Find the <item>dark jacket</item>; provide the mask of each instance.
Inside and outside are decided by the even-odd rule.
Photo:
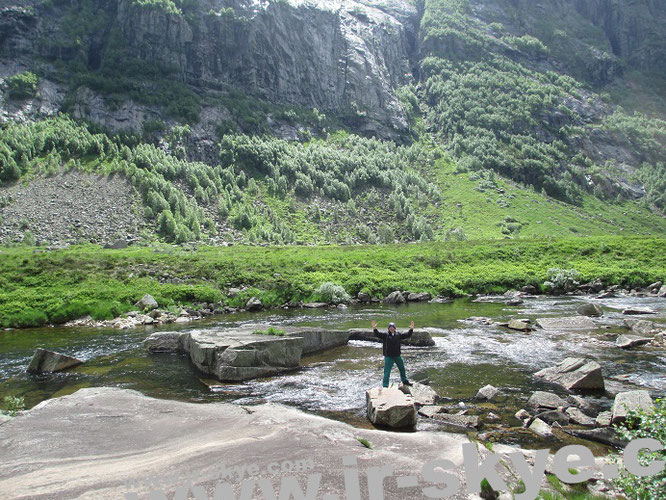
[[[383,355],[389,357],[396,357],[401,355],[401,341],[410,338],[413,333],[413,329],[411,329],[405,334],[401,334],[398,332],[392,335],[388,333],[381,333],[375,328],[373,332],[375,336],[383,341]]]

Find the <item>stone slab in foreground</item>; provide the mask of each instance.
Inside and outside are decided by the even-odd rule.
[[[603,390],[605,386],[602,374],[601,367],[597,362],[583,358],[567,358],[559,364],[559,365],[541,370],[534,375],[544,381],[557,384],[568,390]]]
[[[318,498],[329,492],[345,499],[342,457],[357,456],[363,485],[367,468],[395,464],[400,476],[419,476],[424,463],[444,456],[456,465],[453,474],[462,478],[462,445],[469,442],[466,437],[433,432],[392,433],[354,428],[346,424],[307,414],[279,405],[265,405],[248,407],[224,403],[196,404],[149,398],[135,391],[113,388],[81,389],[72,395],[46,401],[25,414],[0,425],[0,491],[4,500],[35,498],[54,500],[78,498],[103,499],[119,499],[134,491],[143,500],[153,488],[142,486],[155,480],[169,499],[177,489],[185,485],[188,473],[197,478],[193,484],[204,487],[210,499],[219,481],[221,467],[246,467],[254,463],[276,491],[286,477],[296,476],[303,492],[306,486],[307,473],[281,472],[280,467],[272,473],[267,472],[269,465],[312,459],[314,467],[310,472],[322,474]],[[384,482],[385,499],[421,498],[423,482],[418,487],[398,488],[395,479]],[[240,480],[229,480],[238,499],[240,491]],[[357,441],[356,437],[368,440],[374,449],[368,450]],[[259,498],[259,488],[247,498]]]
[[[417,413],[413,398],[410,394],[407,394],[396,388],[379,388],[369,389],[366,393],[367,414],[369,421],[375,425],[395,429],[409,429],[416,427],[417,417]]]

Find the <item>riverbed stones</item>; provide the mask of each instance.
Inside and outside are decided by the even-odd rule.
[[[508,328],[517,331],[528,332],[532,330],[532,328],[530,324],[530,320],[526,319],[512,319],[508,324]]]
[[[144,346],[150,353],[184,353],[185,349],[184,342],[189,333],[184,332],[155,332],[144,340]]]
[[[666,285],[665,285],[661,287],[657,293],[657,296],[661,298],[666,298]]]
[[[600,412],[597,416],[595,420],[597,426],[600,427],[608,427],[611,425],[612,419],[612,415],[611,411],[603,411],[605,412]]]
[[[544,438],[548,438],[553,437],[552,428],[545,422],[539,418],[535,418],[529,426],[529,430],[533,432],[537,435]]]
[[[153,296],[146,294],[135,304],[135,308],[136,307],[143,311],[150,311],[156,309],[159,307],[157,302]]]
[[[256,297],[252,297],[246,302],[245,309],[250,312],[255,312],[260,311],[263,309],[263,305],[262,301],[258,298]]]
[[[47,350],[39,347],[35,352],[31,360],[27,369],[27,372],[32,373],[43,373],[58,372],[81,365],[83,361],[79,359],[60,353]]]
[[[636,335],[623,334],[618,336],[616,340],[616,346],[622,349],[630,349],[648,344],[653,341],[653,337],[647,337]]]
[[[540,318],[535,321],[536,326],[545,330],[583,330],[596,329],[597,325],[592,319],[586,316],[573,316],[569,317]]]
[[[646,320],[630,319],[625,319],[624,322],[625,326],[631,330],[631,331],[640,335],[647,335],[656,332],[657,326],[654,322]]]
[[[566,400],[568,404],[574,406],[579,409],[585,413],[590,414],[594,413],[595,409],[593,404],[587,400],[577,395],[569,395]]]
[[[359,292],[357,296],[357,299],[362,303],[369,303],[373,300],[372,299],[371,295],[365,292]]]
[[[415,329],[411,338],[402,341],[402,345],[417,347],[431,347],[436,345],[430,332],[425,329]],[[371,330],[351,329],[349,330],[350,340],[366,341],[371,342],[380,343],[383,341],[376,337]],[[403,331],[402,333],[407,333]]]
[[[590,303],[585,303],[578,307],[577,312],[580,315],[590,317],[599,317],[603,316],[603,309],[598,304]]]
[[[570,407],[565,410],[566,415],[573,424],[580,425],[586,427],[596,427],[596,420],[586,415],[579,409],[574,407]]]
[[[626,420],[629,411],[634,411],[641,410],[648,413],[654,410],[654,405],[651,397],[648,391],[644,390],[638,390],[619,393],[615,398],[611,411],[612,415],[611,423],[616,424],[624,422]]]
[[[367,417],[372,424],[381,427],[386,427],[392,429],[410,429],[415,427],[417,420],[417,412],[412,396],[394,388],[374,388],[366,391]]]
[[[424,417],[429,418],[433,418],[437,414],[443,411],[443,406],[428,405],[422,407],[418,409],[418,414]]]
[[[384,303],[394,305],[406,304],[406,299],[402,292],[398,291],[394,291],[384,298]]]
[[[622,311],[622,314],[627,315],[631,315],[635,316],[640,315],[652,315],[656,314],[656,311],[650,308],[645,307],[637,308],[639,307],[634,307],[632,308],[627,308]]]
[[[601,366],[595,361],[583,358],[567,358],[558,365],[542,370],[535,374],[536,377],[547,382],[558,384],[568,390],[604,390],[604,380],[602,374]]]
[[[403,385],[399,387],[401,391],[412,396],[414,403],[418,406],[427,406],[434,405],[441,399],[439,395],[436,391],[427,385],[414,382],[412,386],[407,386]]]
[[[500,391],[495,387],[489,384],[480,389],[479,390],[474,398],[480,401],[491,401],[498,395]]]
[[[532,394],[528,401],[527,405],[537,411],[541,411],[545,409],[556,409],[564,406],[568,406],[565,401],[554,393],[541,391],[537,391]]]
[[[451,414],[442,412],[434,414],[433,418],[437,423],[452,431],[467,430],[479,428],[479,417],[474,415]]]

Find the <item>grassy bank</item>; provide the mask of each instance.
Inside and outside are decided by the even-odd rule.
[[[315,288],[327,281],[342,285],[351,296],[363,291],[380,297],[396,289],[422,291],[451,296],[463,294],[500,292],[529,284],[541,287],[549,268],[560,267],[580,271],[583,281],[599,278],[607,284],[638,286],[666,278],[666,238],[648,237],[594,237],[550,240],[514,240],[483,242],[457,242],[378,246],[318,247],[203,247],[194,252],[172,247],[103,250],[94,246],[71,247],[65,250],[36,252],[31,248],[4,248],[0,255],[0,323],[6,327],[24,327],[63,322],[89,314],[98,319],[107,319],[133,309],[133,303],[147,293],[153,294],[162,308],[203,302],[241,305],[251,296],[259,296],[266,305],[273,306],[292,300],[316,300]],[[227,295],[229,287],[249,287],[235,298]]]

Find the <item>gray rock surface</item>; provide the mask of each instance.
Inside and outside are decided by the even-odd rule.
[[[383,302],[387,304],[398,305],[406,303],[406,299],[402,293],[402,292],[398,291],[394,291],[384,298]]]
[[[38,373],[57,372],[78,366],[84,362],[81,360],[67,355],[46,350],[42,348],[38,348],[35,352],[31,360],[27,369],[28,373]]]
[[[640,335],[645,335],[653,333],[656,331],[657,327],[656,323],[649,321],[645,320],[629,319],[625,319],[624,324],[633,332]]]
[[[463,431],[478,428],[479,426],[479,416],[474,416],[457,414],[441,413],[442,412],[434,414],[433,419],[447,430],[452,431]]]
[[[544,369],[535,374],[536,377],[548,382],[558,384],[568,390],[604,390],[604,382],[601,367],[597,362],[581,358],[567,358],[557,366]]]
[[[212,330],[198,330],[182,332],[159,332],[151,335],[144,342],[144,346],[151,352],[185,352],[198,369],[222,381],[239,381],[277,374],[299,368],[301,356],[346,344],[348,340],[348,332],[304,327],[285,327],[285,336],[260,335],[252,333],[257,330],[265,330],[268,325],[246,325],[236,328],[220,328]]]
[[[512,319],[508,324],[508,328],[514,330],[527,332],[532,330],[529,320],[521,319]]]
[[[592,303],[587,303],[578,307],[577,312],[581,315],[591,317],[599,317],[603,316],[603,309],[598,304]]]
[[[366,391],[367,417],[373,425],[395,429],[409,429],[415,427],[417,419],[417,412],[412,396],[393,388],[374,388]]]
[[[622,311],[622,314],[627,315],[634,315],[632,316],[641,315],[653,315],[657,312],[653,309],[645,307],[633,307],[631,308],[627,308]]]
[[[528,406],[536,410],[547,409],[556,409],[564,406],[568,406],[565,401],[554,393],[541,391],[537,391],[531,395],[528,401]]]
[[[491,401],[498,395],[500,391],[495,387],[489,384],[480,389],[476,394],[475,399],[483,401]]]
[[[262,301],[258,298],[256,297],[252,297],[246,302],[245,309],[250,312],[254,312],[259,311],[263,309],[263,305]]]
[[[585,316],[570,316],[572,317],[549,318],[538,318],[535,323],[537,327],[547,330],[579,330],[596,329],[597,327],[593,320]]]
[[[565,410],[565,412],[568,417],[573,424],[580,425],[586,427],[595,427],[597,424],[596,420],[586,415],[579,409],[574,407],[570,407]]]
[[[432,299],[432,295],[431,294],[426,292],[421,292],[423,293],[409,293],[406,300],[409,302],[427,302],[431,300]]]
[[[405,393],[411,395],[414,402],[417,406],[429,406],[437,404],[441,398],[437,392],[429,386],[427,385],[414,382],[412,386],[400,386],[400,390]]]
[[[528,428],[537,435],[541,437],[548,438],[553,437],[552,429],[547,423],[537,417],[530,425]]]
[[[135,308],[136,307],[143,311],[148,310],[153,310],[159,307],[157,302],[153,296],[146,294],[135,304]]]
[[[623,349],[630,349],[648,344],[653,341],[653,337],[647,337],[636,335],[623,334],[618,336],[616,340],[616,346]]]
[[[444,456],[455,464],[454,475],[462,477],[462,444],[470,442],[465,436],[436,433],[393,433],[355,428],[349,425],[273,404],[248,407],[222,403],[195,404],[147,397],[135,391],[113,388],[90,388],[40,404],[27,414],[0,425],[0,489],[7,499],[41,496],[48,499],[89,498],[125,498],[125,494],[136,491],[140,498],[147,498],[152,481],[158,480],[160,490],[172,492],[185,484],[188,472],[196,473],[196,483],[212,493],[220,479],[220,467],[257,465],[262,472],[261,478],[270,480],[273,487],[278,488],[282,478],[294,476],[294,472],[267,472],[269,464],[305,459],[313,460],[312,473],[322,473],[321,491],[345,498],[342,456],[357,456],[364,467],[380,467],[387,464],[400,464],[400,475],[418,476],[424,463]],[[394,481],[386,481],[384,491],[386,499],[419,498],[422,487],[398,488]],[[373,450],[366,450],[355,438],[365,438],[373,445]],[[304,474],[296,474],[302,489],[306,486]],[[228,480],[234,486],[240,486],[240,480]],[[127,487],[138,484],[137,490]]]
[[[652,400],[648,391],[643,390],[623,392],[616,396],[611,410],[612,416],[612,423],[615,424],[625,421],[629,411],[633,411],[642,410],[648,413],[654,410],[654,405]]]

